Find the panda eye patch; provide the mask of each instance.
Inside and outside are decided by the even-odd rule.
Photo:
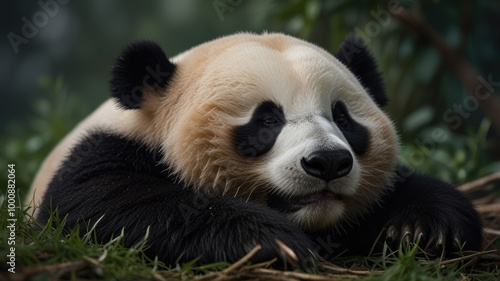
[[[339,101],[332,105],[332,116],[333,120],[338,127],[340,129],[353,150],[357,155],[362,155],[367,151],[369,144],[369,135],[368,131],[365,127],[354,120],[349,114],[347,108],[343,102]]]
[[[239,153],[240,154],[247,157],[257,157],[265,154],[270,151],[282,129],[286,122],[282,108],[271,101],[265,101],[258,106],[253,113],[252,117],[247,124],[236,127],[234,133],[234,140],[235,146]]]

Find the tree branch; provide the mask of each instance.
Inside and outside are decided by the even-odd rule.
[[[465,183],[458,187],[458,188],[461,192],[468,193],[472,192],[479,189],[484,186],[493,182],[498,181],[500,180],[500,172],[496,172],[482,178],[477,179],[471,182]]]
[[[498,135],[500,135],[500,109],[500,97],[495,95],[495,91],[481,75],[468,62],[464,57],[460,55],[443,40],[443,38],[421,19],[416,17],[406,10],[402,8],[401,10],[393,14],[396,18],[411,28],[422,38],[430,43],[438,51],[442,58],[444,63],[457,75],[466,91],[470,95],[476,98],[480,106],[487,116],[491,121],[494,128]]]

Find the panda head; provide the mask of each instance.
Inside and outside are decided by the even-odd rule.
[[[115,65],[111,82],[112,94],[118,107],[136,112],[134,124],[138,124],[131,135],[161,149],[164,161],[184,183],[204,191],[243,198],[265,204],[285,214],[292,221],[304,229],[314,231],[334,224],[341,219],[352,219],[366,211],[378,201],[390,184],[398,153],[398,142],[393,125],[380,108],[386,101],[380,77],[374,62],[358,39],[349,35],[335,56],[312,44],[281,34],[254,35],[245,33],[220,38],[191,49],[170,60],[156,44],[149,42],[138,42],[125,49]]]

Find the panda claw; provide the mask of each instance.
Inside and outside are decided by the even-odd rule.
[[[420,231],[415,231],[414,237],[413,240],[415,244],[419,244],[422,240],[424,236],[424,233],[423,232],[419,230]]]
[[[418,223],[417,223],[415,228],[413,240],[415,244],[419,244],[420,240],[421,241],[424,236],[424,232],[422,226]]]
[[[431,240],[428,245],[427,247],[430,253],[437,254],[441,252],[442,252],[445,247],[445,243],[446,243],[443,233],[440,232],[435,239]],[[433,246],[431,245],[434,244]]]
[[[436,246],[438,247],[442,247],[445,243],[444,235],[441,233],[440,233],[436,242]]]
[[[387,229],[386,234],[386,239],[390,241],[391,242],[395,240],[397,240],[397,238],[399,235],[399,234],[396,227],[392,225]]]
[[[403,236],[404,237],[402,237],[406,244],[410,244],[412,241],[411,242],[412,232],[412,228],[410,226],[406,225],[407,226],[404,226],[402,230]]]

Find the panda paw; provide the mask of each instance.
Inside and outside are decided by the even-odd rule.
[[[184,257],[188,260],[201,256],[199,260],[200,264],[224,261],[233,263],[245,258],[252,263],[275,261],[270,265],[274,268],[287,269],[297,268],[308,269],[315,267],[316,261],[314,251],[315,245],[307,234],[281,214],[262,205],[244,201],[239,198],[222,197],[213,199],[215,204],[208,208],[207,212],[201,212],[188,223],[190,229],[189,233],[197,233],[192,237],[183,239],[183,244],[188,246],[179,248],[177,252],[185,252]]]
[[[427,253],[433,255],[439,255],[444,252],[447,255],[454,252],[468,250],[479,250],[481,241],[480,228],[470,223],[466,217],[461,217],[461,213],[449,214],[440,214],[437,212],[433,215],[420,215],[420,219],[409,219],[405,216],[400,216],[390,221],[386,228],[386,242],[391,249],[398,249],[401,244],[412,245],[418,244],[419,247]]]
[[[415,173],[413,173],[394,183],[394,192],[390,194],[384,216],[389,216],[385,224],[388,245],[393,249],[398,249],[401,243],[415,243],[426,252],[432,254],[444,254],[448,255],[458,251],[480,250],[482,243],[482,226],[479,216],[467,198],[451,185],[432,177]]]
[[[417,244],[428,253],[438,253],[442,251],[447,243],[447,241],[454,241],[453,250],[458,250],[462,244],[457,236],[452,234],[449,229],[444,228],[440,228],[432,230],[419,221],[414,223],[394,224],[388,226],[386,233],[386,241],[391,248],[397,248],[402,243],[409,245]]]

